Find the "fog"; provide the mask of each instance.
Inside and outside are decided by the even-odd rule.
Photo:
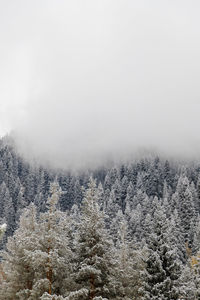
[[[147,149],[179,157],[200,157],[200,115],[200,34],[199,1],[119,0],[107,0],[39,1],[11,0],[0,2],[0,135],[13,131],[19,151],[27,158],[34,157],[41,162],[49,163],[53,166],[68,168],[80,168],[98,166],[110,159],[121,159]]]

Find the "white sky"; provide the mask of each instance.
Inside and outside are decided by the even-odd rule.
[[[152,147],[170,153],[193,156],[200,154],[200,137],[199,133],[200,123],[200,32],[200,1],[170,0],[166,1],[154,0],[100,0],[75,0],[71,1],[57,0],[37,0],[33,1],[17,0],[0,1],[0,135],[15,129],[19,147],[25,153],[31,153],[55,162],[59,166],[81,166],[101,161],[109,154],[122,154],[134,151],[141,147]]]

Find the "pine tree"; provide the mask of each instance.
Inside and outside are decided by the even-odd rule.
[[[177,249],[177,253],[178,257],[181,261],[181,262],[185,264],[187,259],[187,255],[185,245],[185,241],[184,234],[182,230],[180,216],[179,218],[178,211],[175,209],[170,219],[170,225],[172,229],[172,233],[171,240],[173,246]]]
[[[42,295],[40,290],[38,293],[38,286],[42,288],[46,292],[50,295],[56,294],[57,295],[62,295],[68,291],[70,284],[69,275],[71,270],[71,266],[72,254],[69,246],[68,231],[69,233],[68,225],[69,227],[67,215],[57,209],[59,198],[61,194],[61,190],[57,180],[50,185],[50,195],[47,201],[47,212],[40,214],[39,220],[39,224],[41,233],[39,238],[40,250],[35,253],[35,257],[33,257],[32,264],[35,268],[37,265],[37,270],[36,274],[37,280],[32,289],[32,293],[36,298]]]
[[[81,186],[78,179],[75,181],[74,188],[74,204],[79,205],[80,205],[82,198],[82,191]]]
[[[119,238],[120,225],[122,221],[123,223],[124,217],[123,213],[121,209],[118,210],[118,211],[112,219],[113,220],[110,220],[109,230],[110,236],[111,236],[114,243],[116,245],[117,242]]]
[[[28,204],[24,196],[24,188],[21,184],[18,195],[17,196],[17,207],[16,205],[17,209],[16,216],[16,221],[19,221],[20,216],[24,208],[28,206]]]
[[[194,231],[194,237],[193,242],[192,249],[193,255],[194,253],[195,255],[200,248],[200,218],[199,214],[196,221],[196,225]]]
[[[121,183],[118,178],[117,178],[115,182],[112,186],[112,190],[110,191],[114,191],[115,199],[116,203],[120,208],[121,210],[123,206],[122,201],[122,192]]]
[[[171,231],[170,225],[162,208],[158,203],[157,208],[154,213],[153,218],[154,221],[153,224],[152,232],[149,237],[149,243],[147,246],[148,252],[148,256],[145,262],[146,265],[145,270],[143,273],[144,278],[143,287],[141,288],[142,300],[158,299],[163,300],[172,300],[179,299],[179,284],[178,280],[181,274],[181,268],[182,266],[178,259],[176,252],[176,248],[171,244],[170,238],[173,233]]]
[[[197,200],[197,205],[196,205],[198,213],[200,213],[200,177],[199,175],[196,186]]]
[[[3,251],[3,269],[6,278],[1,285],[2,296],[0,294],[0,299],[4,300],[23,299],[38,300],[45,292],[51,295],[63,295],[69,290],[70,282],[69,284],[70,263],[72,255],[68,245],[68,223],[64,213],[59,212],[56,207],[59,198],[60,190],[56,182],[51,185],[51,195],[48,200],[48,208],[46,213],[42,213],[37,217],[36,207],[32,204],[26,209],[20,219],[19,229],[15,233],[13,237],[9,238],[7,245],[7,250]]]
[[[139,203],[136,208],[130,212],[130,216],[128,224],[130,234],[131,234],[133,240],[136,241],[137,239],[137,241],[141,240],[142,236],[142,233],[141,220],[143,216],[142,215],[141,205]]]
[[[127,176],[125,176],[122,178],[121,185],[121,198],[122,208],[121,206],[123,213],[125,210],[125,201],[127,193],[127,189],[129,184]]]
[[[88,185],[88,188],[85,192],[85,196],[83,201],[79,225],[77,235],[75,240],[76,260],[74,276],[76,284],[76,287],[73,292],[69,295],[69,299],[98,299],[98,297],[102,297],[112,299],[115,295],[115,286],[112,280],[113,276],[112,271],[113,266],[112,263],[112,252],[110,239],[106,231],[104,223],[104,213],[100,209],[99,205],[98,192],[95,181],[91,178]]]
[[[0,217],[3,217],[3,210],[4,206],[8,201],[9,197],[10,199],[10,194],[8,189],[5,183],[6,182],[2,182],[2,184],[0,186],[0,208],[1,206],[0,213]]]
[[[120,223],[119,237],[117,249],[118,261],[117,265],[118,267],[117,276],[118,274],[118,279],[121,285],[120,291],[121,297],[119,295],[119,299],[128,299],[134,300],[138,299],[140,295],[139,290],[141,286],[142,282],[141,272],[144,268],[144,260],[145,254],[144,250],[140,249],[136,249],[130,239],[128,232],[126,221],[125,220]]]
[[[126,210],[128,206],[130,208],[128,208],[129,210],[132,206],[132,205],[134,194],[134,188],[132,182],[130,182],[127,188],[126,196],[125,201],[125,210]]]
[[[7,224],[7,234],[8,236],[12,235],[15,229],[15,212],[12,199],[10,196],[8,189],[5,195],[5,201],[3,211],[3,215]]]
[[[0,295],[0,299],[4,300],[21,299],[28,299],[33,285],[34,280],[34,276],[35,270],[31,267],[30,262],[29,256],[26,251],[32,252],[37,249],[39,249],[38,242],[38,237],[39,233],[38,226],[36,219],[36,208],[32,205],[30,205],[29,208],[25,209],[23,214],[20,219],[20,224],[19,229],[15,232],[14,236],[9,238],[7,243],[6,248],[1,254],[3,258],[2,266],[3,270],[2,271],[4,275],[4,279],[1,283],[0,288],[1,292]]]
[[[195,222],[196,214],[194,205],[194,201],[190,186],[189,181],[185,174],[185,171],[181,171],[184,173],[179,178],[175,194],[173,196],[174,200],[176,204],[181,221],[182,229],[184,236],[186,242],[187,240],[190,244],[193,240],[193,235],[192,233]]]
[[[196,300],[200,298],[200,293],[199,278],[197,277],[196,276],[193,269],[192,269],[190,265],[186,264],[184,267],[184,268],[179,281],[180,281],[180,299],[189,300]]]
[[[114,189],[112,189],[110,193],[109,198],[107,204],[106,211],[110,219],[109,221],[111,221],[116,215],[119,210],[121,210],[121,208],[117,202],[117,201]]]

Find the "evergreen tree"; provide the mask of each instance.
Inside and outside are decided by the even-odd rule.
[[[5,183],[6,182],[2,182],[2,184],[0,186],[0,208],[1,206],[0,213],[0,217],[3,217],[4,210],[3,212],[4,207],[9,200],[10,196],[9,190],[8,189]]]
[[[115,182],[112,186],[112,187],[111,191],[113,191],[115,196],[115,202],[120,208],[121,210],[123,206],[122,199],[122,191],[121,184],[118,178],[117,178]]]
[[[24,196],[24,188],[21,184],[19,192],[17,196],[17,202],[16,200],[17,205],[16,206],[17,210],[16,215],[16,221],[19,221],[20,216],[24,208],[28,206],[28,204]]]
[[[133,240],[136,241],[137,239],[137,241],[141,240],[142,236],[142,232],[141,223],[142,215],[141,206],[139,203],[136,209],[135,209],[131,211],[129,220],[128,224],[129,228],[129,231],[131,235]]]
[[[172,233],[171,240],[173,246],[177,249],[177,253],[178,257],[181,261],[181,262],[185,264],[187,259],[186,246],[184,235],[183,230],[182,232],[181,222],[180,218],[178,214],[178,211],[175,209],[169,221],[170,221],[170,225],[172,229]]]
[[[200,298],[200,293],[199,280],[196,276],[193,269],[192,269],[190,265],[186,264],[184,267],[184,268],[179,281],[180,281],[180,299],[189,300],[196,300]]]
[[[112,189],[110,193],[110,194],[107,204],[106,211],[109,217],[110,217],[110,218],[109,222],[110,221],[114,218],[119,210],[121,210],[121,208],[119,204],[117,202],[116,195],[114,189]]]
[[[131,208],[132,206],[133,199],[134,195],[134,188],[132,182],[130,182],[127,188],[125,202],[125,211],[127,207]]]
[[[2,267],[3,267],[4,279],[0,285],[1,294],[0,292],[0,299],[4,300],[21,299],[28,299],[33,285],[34,279],[35,270],[31,267],[29,255],[27,254],[27,250],[33,253],[37,249],[39,249],[38,242],[38,237],[39,233],[38,226],[36,219],[36,208],[32,205],[26,209],[20,219],[20,224],[19,229],[15,232],[14,236],[9,238],[7,243],[6,248],[1,254],[3,258]]]
[[[194,220],[196,217],[192,192],[191,191],[189,182],[188,178],[184,175],[181,175],[178,181],[177,187],[176,190],[176,198],[178,209],[179,215],[181,220],[182,230],[184,234],[185,240],[185,241],[189,241],[191,243],[193,239],[192,233],[193,227],[195,221]]]
[[[34,285],[31,293],[37,297],[41,296],[41,291],[38,291],[38,286],[42,287],[44,291],[51,295],[55,294],[58,295],[62,295],[68,291],[70,284],[69,276],[71,269],[71,265],[72,255],[71,251],[69,247],[69,238],[68,219],[65,214],[58,210],[57,207],[61,191],[60,187],[57,181],[56,181],[51,184],[50,189],[50,196],[47,201],[47,212],[40,214],[39,220],[39,224],[41,233],[39,238],[40,250],[35,253],[35,257],[33,257],[32,263],[33,267],[37,267],[36,277],[37,279]]]
[[[5,279],[2,283],[0,288],[2,292],[0,299],[13,300],[11,299],[38,300],[45,292],[51,295],[62,295],[66,293],[70,285],[69,280],[71,252],[68,246],[68,239],[67,232],[68,224],[66,221],[65,215],[56,209],[60,192],[57,183],[51,184],[51,196],[48,200],[48,209],[46,213],[41,214],[37,218],[36,207],[32,204],[25,210],[20,220],[19,228],[15,233],[13,237],[9,238],[7,245],[7,250],[3,251],[3,270],[5,274]]]
[[[121,187],[121,203],[122,203],[121,207],[123,212],[125,211],[125,207],[126,201],[125,201],[127,193],[127,189],[129,185],[128,179],[127,176],[125,176],[122,178]]]
[[[147,246],[148,252],[148,256],[145,262],[145,270],[143,273],[144,279],[143,286],[140,291],[141,291],[142,299],[145,300],[155,299],[166,300],[179,299],[180,290],[179,289],[179,278],[181,274],[181,268],[182,266],[177,257],[176,250],[172,245],[170,239],[172,233],[169,222],[167,222],[167,219],[161,206],[158,204],[157,208],[154,213],[153,218],[154,222],[153,223],[152,232],[149,237],[149,243]]]
[[[90,179],[87,190],[85,191],[85,195],[82,206],[80,221],[78,228],[77,236],[75,240],[76,258],[75,271],[74,276],[76,284],[75,290],[69,295],[69,299],[99,299],[97,297],[102,297],[111,299],[115,297],[115,283],[112,281],[113,277],[112,252],[110,239],[106,231],[104,223],[104,213],[100,210],[98,197],[99,193],[94,180]]]
[[[199,175],[196,186],[197,200],[197,204],[196,207],[197,205],[197,210],[200,214],[200,177]]]
[[[134,299],[134,300],[138,299],[140,295],[139,290],[141,286],[142,282],[141,272],[144,268],[144,260],[145,254],[144,250],[139,249],[139,250],[135,249],[132,242],[130,242],[130,237],[128,233],[126,222],[122,221],[120,225],[118,244],[117,250],[118,258],[118,265],[117,263],[118,269],[117,274],[119,278],[118,279],[121,284],[119,299]]]
[[[6,203],[4,203],[4,208],[3,213],[5,220],[7,224],[7,234],[8,236],[12,235],[15,229],[15,213],[13,204],[12,199],[12,198],[8,196],[7,201],[6,199]]]
[[[74,204],[79,205],[80,205],[82,198],[82,191],[80,183],[78,179],[76,179],[74,186]]]

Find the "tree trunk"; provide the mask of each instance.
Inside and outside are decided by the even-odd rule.
[[[52,268],[50,264],[50,259],[48,256],[48,263],[49,265],[48,270],[46,274],[47,278],[49,282],[49,288],[48,292],[51,296],[52,292],[52,275],[53,273]],[[49,257],[50,250],[50,246],[48,249],[48,255]]]
[[[94,283],[95,279],[94,274],[92,274],[90,280],[90,288],[89,299],[94,299],[95,295],[95,284]]]

